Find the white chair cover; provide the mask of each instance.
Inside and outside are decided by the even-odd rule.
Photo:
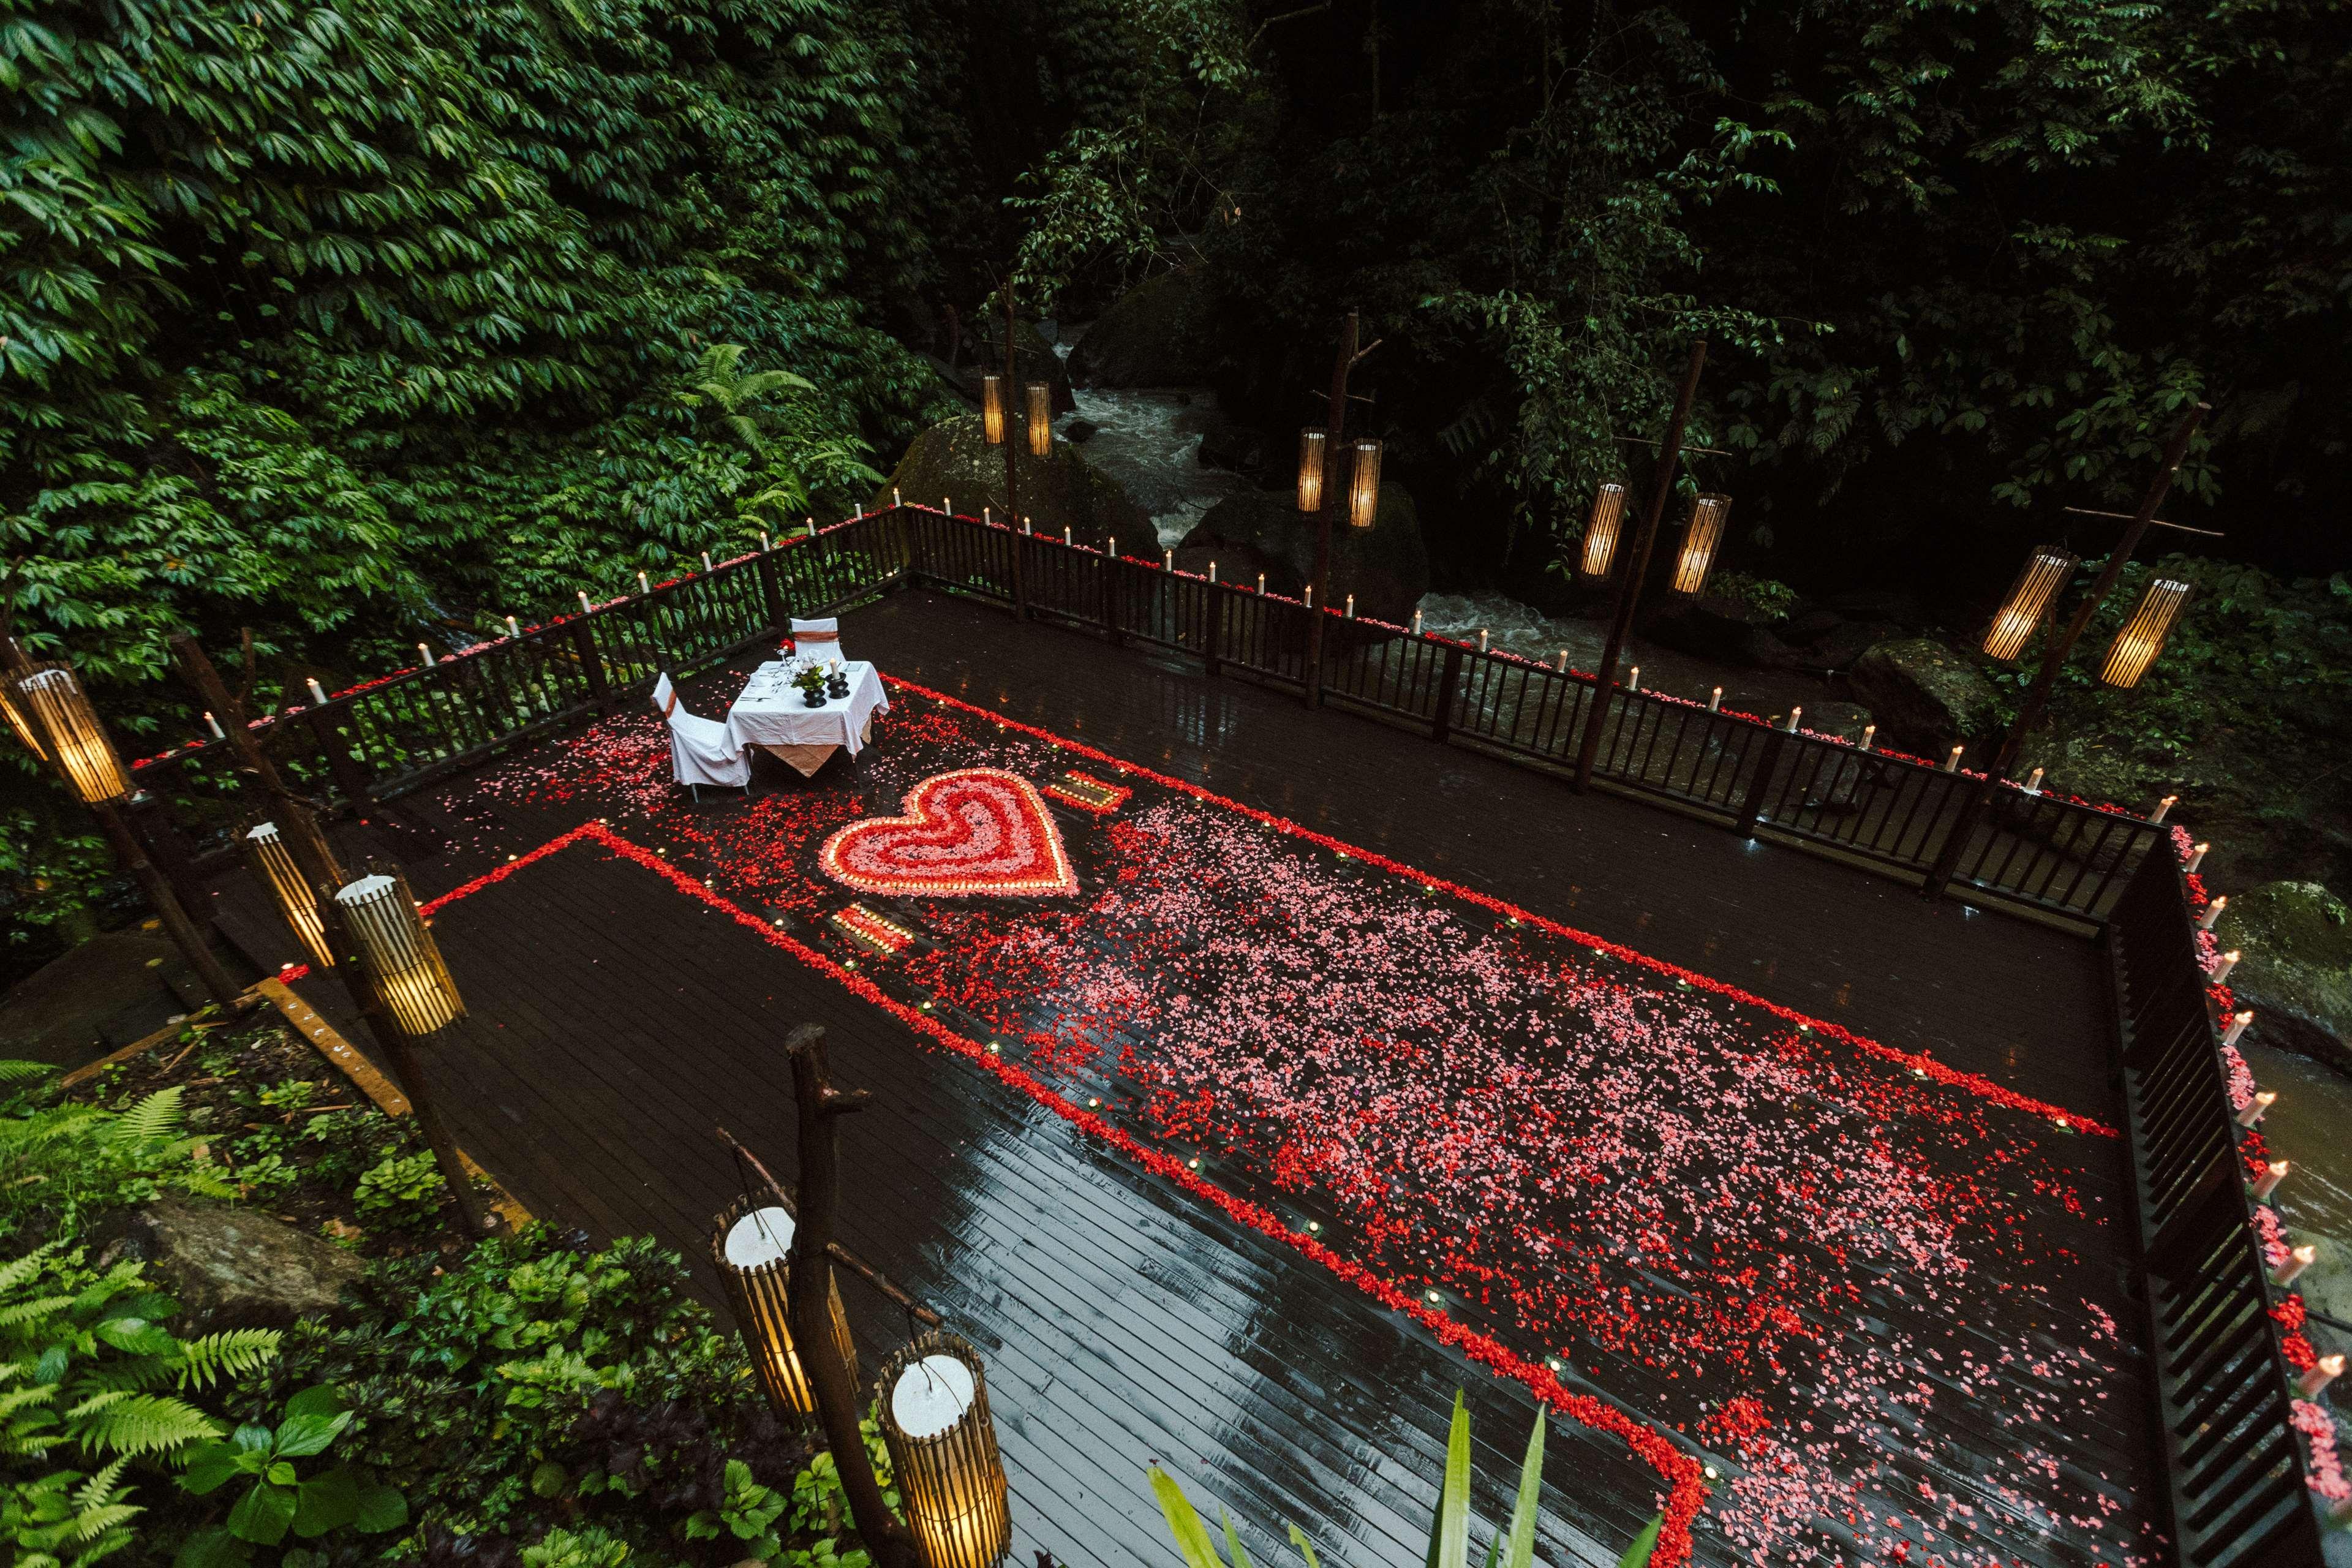
[[[653,692],[653,702],[668,725],[676,782],[692,787],[707,784],[748,789],[751,770],[748,756],[731,742],[727,727],[722,721],[694,716],[678,702],[671,679],[666,671],[658,676]]]
[[[842,647],[836,618],[803,619],[795,617],[790,621],[790,629],[799,656],[823,662],[838,661],[846,662],[846,656]]]

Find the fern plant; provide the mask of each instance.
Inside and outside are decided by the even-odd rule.
[[[72,1235],[85,1213],[147,1201],[167,1188],[226,1199],[235,1193],[222,1173],[196,1163],[183,1124],[182,1089],[176,1086],[154,1091],[119,1112],[78,1103],[40,1104],[40,1092],[21,1093],[0,1112],[0,1245],[24,1242],[36,1221],[47,1235]],[[47,1077],[55,1070],[43,1064],[0,1060],[0,1082],[24,1082]]]
[[[178,1394],[251,1373],[278,1353],[278,1331],[237,1329],[183,1341],[163,1326],[176,1303],[148,1288],[141,1264],[125,1262],[101,1273],[85,1268],[80,1254],[46,1246],[0,1266],[0,1460],[9,1474],[0,1492],[0,1530],[13,1544],[16,1568],[84,1568],[131,1542],[131,1521],[143,1511],[123,1477],[134,1461],[176,1465],[194,1445],[217,1437],[220,1424]],[[94,1473],[63,1465],[44,1470],[55,1457],[100,1461]],[[151,1116],[142,1135],[152,1134],[156,1124]]]

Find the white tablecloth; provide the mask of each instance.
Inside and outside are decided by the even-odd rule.
[[[886,688],[871,662],[849,661],[843,666],[851,688],[847,698],[828,700],[822,708],[807,708],[799,690],[789,684],[782,662],[772,661],[756,669],[746,688],[729,710],[726,724],[730,741],[736,746],[839,746],[854,755],[861,749],[872,714],[889,710]]]

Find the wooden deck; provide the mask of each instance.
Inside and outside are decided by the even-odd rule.
[[[1453,1389],[1469,1390],[1478,1446],[1480,1519],[1499,1521],[1535,1400],[1297,1252],[1132,1163],[776,947],[719,904],[683,896],[655,868],[583,847],[561,850],[445,908],[436,925],[473,1015],[432,1048],[432,1068],[462,1142],[536,1213],[601,1236],[655,1233],[706,1271],[708,1220],[737,1189],[714,1122],[792,1167],[790,1088],[777,1042],[799,1020],[828,1026],[837,1078],[877,1091],[844,1148],[857,1198],[844,1239],[947,1314],[986,1354],[1014,1494],[1017,1553],[1044,1548],[1066,1563],[1174,1563],[1141,1471],[1155,1458],[1242,1524],[1254,1552],[1282,1556],[1280,1525],[1298,1521],[1334,1563],[1418,1563]],[[1923,901],[1893,883],[1603,795],[1579,798],[1549,780],[1067,634],[1014,627],[1000,612],[921,592],[891,596],[845,622],[847,646],[891,672],[1079,741],[2028,1096],[2112,1122],[2098,960],[2090,945],[2022,922]],[[2095,1420],[2053,1410],[2039,1373],[2000,1363],[2011,1384],[1946,1394],[1906,1460],[1800,1543],[1816,1561],[1990,1563],[1995,1547],[1961,1522],[2007,1507],[2005,1468],[2029,1443],[2052,1447],[2088,1505],[2080,1518],[2032,1517],[1998,1537],[1999,1560],[2071,1564],[2151,1560],[2140,1364],[2132,1349],[2114,1344]],[[1661,1480],[1618,1439],[1554,1422],[1540,1558],[1606,1564],[1651,1512]],[[599,816],[595,801],[560,790],[483,795],[462,780],[404,804],[447,834],[448,850],[408,868],[429,900]],[[1985,1358],[2061,1332],[2038,1321],[1944,1324],[1897,1280],[1868,1280],[1857,1323],[1815,1324],[1827,1334],[1950,1340]],[[2052,1149],[2095,1214],[2121,1216],[2122,1150],[2112,1139],[2053,1135]],[[2070,1233],[2070,1288],[2129,1323],[2116,1279],[2122,1226]],[[224,926],[261,963],[295,956],[239,878],[217,900]],[[1639,1357],[1592,1356],[1564,1380],[1617,1407],[1645,1395]],[[850,1311],[869,1366],[904,1329],[892,1310],[853,1289]],[[1693,1531],[1699,1562],[1759,1560],[1702,1510]],[[713,798],[694,818],[721,832],[741,802]],[[1738,1461],[1688,1431],[1676,1443],[1736,1472]],[[836,763],[815,787],[858,791],[858,773]],[[310,980],[303,994],[340,1018],[337,988]],[[706,713],[724,707],[725,677],[693,699]]]

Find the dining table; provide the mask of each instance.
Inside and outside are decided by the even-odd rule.
[[[740,748],[758,746],[806,777],[814,776],[837,751],[854,757],[870,742],[873,716],[890,708],[887,689],[874,665],[867,661],[833,661],[824,668],[836,668],[846,678],[848,691],[845,697],[828,697],[822,706],[809,707],[793,679],[803,665],[782,659],[761,664],[730,708],[725,722],[729,739]]]

